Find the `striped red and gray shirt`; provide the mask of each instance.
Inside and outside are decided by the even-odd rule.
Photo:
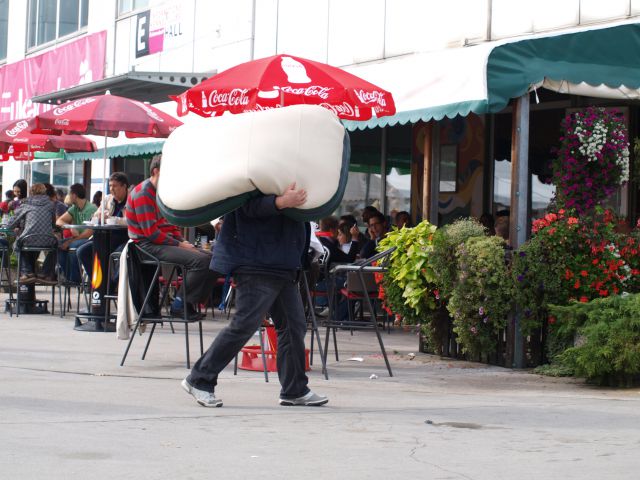
[[[145,239],[155,244],[177,246],[184,239],[176,226],[169,224],[159,211],[156,200],[156,189],[149,178],[136,186],[130,193],[127,200],[125,212],[125,216],[127,221],[129,237],[133,240],[137,241]]]

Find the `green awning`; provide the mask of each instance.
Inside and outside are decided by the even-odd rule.
[[[119,145],[111,147],[107,147],[107,158],[126,157],[145,155],[152,155],[161,152],[164,140],[160,141],[140,143],[131,143]],[[69,160],[81,160],[100,159],[104,158],[104,147],[93,152],[65,153],[65,158]]]
[[[630,99],[640,99],[640,24],[636,21],[609,26],[599,26],[533,36],[409,56],[376,64],[347,68],[351,72],[390,91],[394,97],[398,112],[394,116],[375,118],[366,122],[344,121],[345,126],[350,130],[370,128],[450,117],[465,116],[472,112],[479,114],[498,112],[506,107],[510,100],[536,88],[547,88],[558,92],[595,97]]]

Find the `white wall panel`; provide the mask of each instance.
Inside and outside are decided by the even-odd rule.
[[[256,11],[255,18],[256,22],[255,33],[254,58],[261,58],[276,55],[277,25],[278,0],[256,0]]]
[[[533,29],[537,32],[565,27],[572,27],[578,25],[579,21],[579,14],[580,0],[536,0],[536,4],[532,10]]]
[[[221,0],[198,0],[196,4],[195,23],[194,64],[195,71],[208,71],[216,69],[220,71],[242,62],[249,60],[249,56],[251,40],[252,0],[244,0],[229,1]]]
[[[493,0],[492,21],[492,39],[499,39],[522,34],[533,32],[533,12],[537,7],[536,3],[529,0]]]
[[[327,62],[328,4],[328,0],[279,0],[278,23],[277,53],[286,53],[300,56],[322,62]]]
[[[581,23],[589,23],[599,21],[624,17],[629,14],[630,0],[580,0],[580,19]]]
[[[329,4],[329,30],[328,63],[339,66],[354,64],[382,58],[384,53],[384,40],[385,0],[352,0],[347,2],[338,0],[331,0]]]

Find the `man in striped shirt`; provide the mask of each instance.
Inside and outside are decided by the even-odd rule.
[[[192,244],[184,239],[176,226],[169,224],[159,211],[156,200],[156,190],[160,172],[161,155],[157,155],[151,160],[150,171],[151,177],[142,182],[133,189],[129,195],[126,206],[125,215],[127,221],[129,237],[143,249],[161,261],[173,262],[185,265],[188,270],[186,299],[177,296],[171,308],[172,315],[182,318],[186,307],[188,318],[193,319],[198,317],[195,305],[207,301],[216,281],[217,275],[208,268],[212,258],[210,252],[198,249]]]

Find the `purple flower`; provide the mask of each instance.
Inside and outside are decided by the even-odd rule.
[[[517,280],[518,282],[522,282],[524,279],[524,275],[521,274],[517,276]]]
[[[478,312],[480,316],[484,315],[484,310],[482,306],[481,306],[478,311]]]

